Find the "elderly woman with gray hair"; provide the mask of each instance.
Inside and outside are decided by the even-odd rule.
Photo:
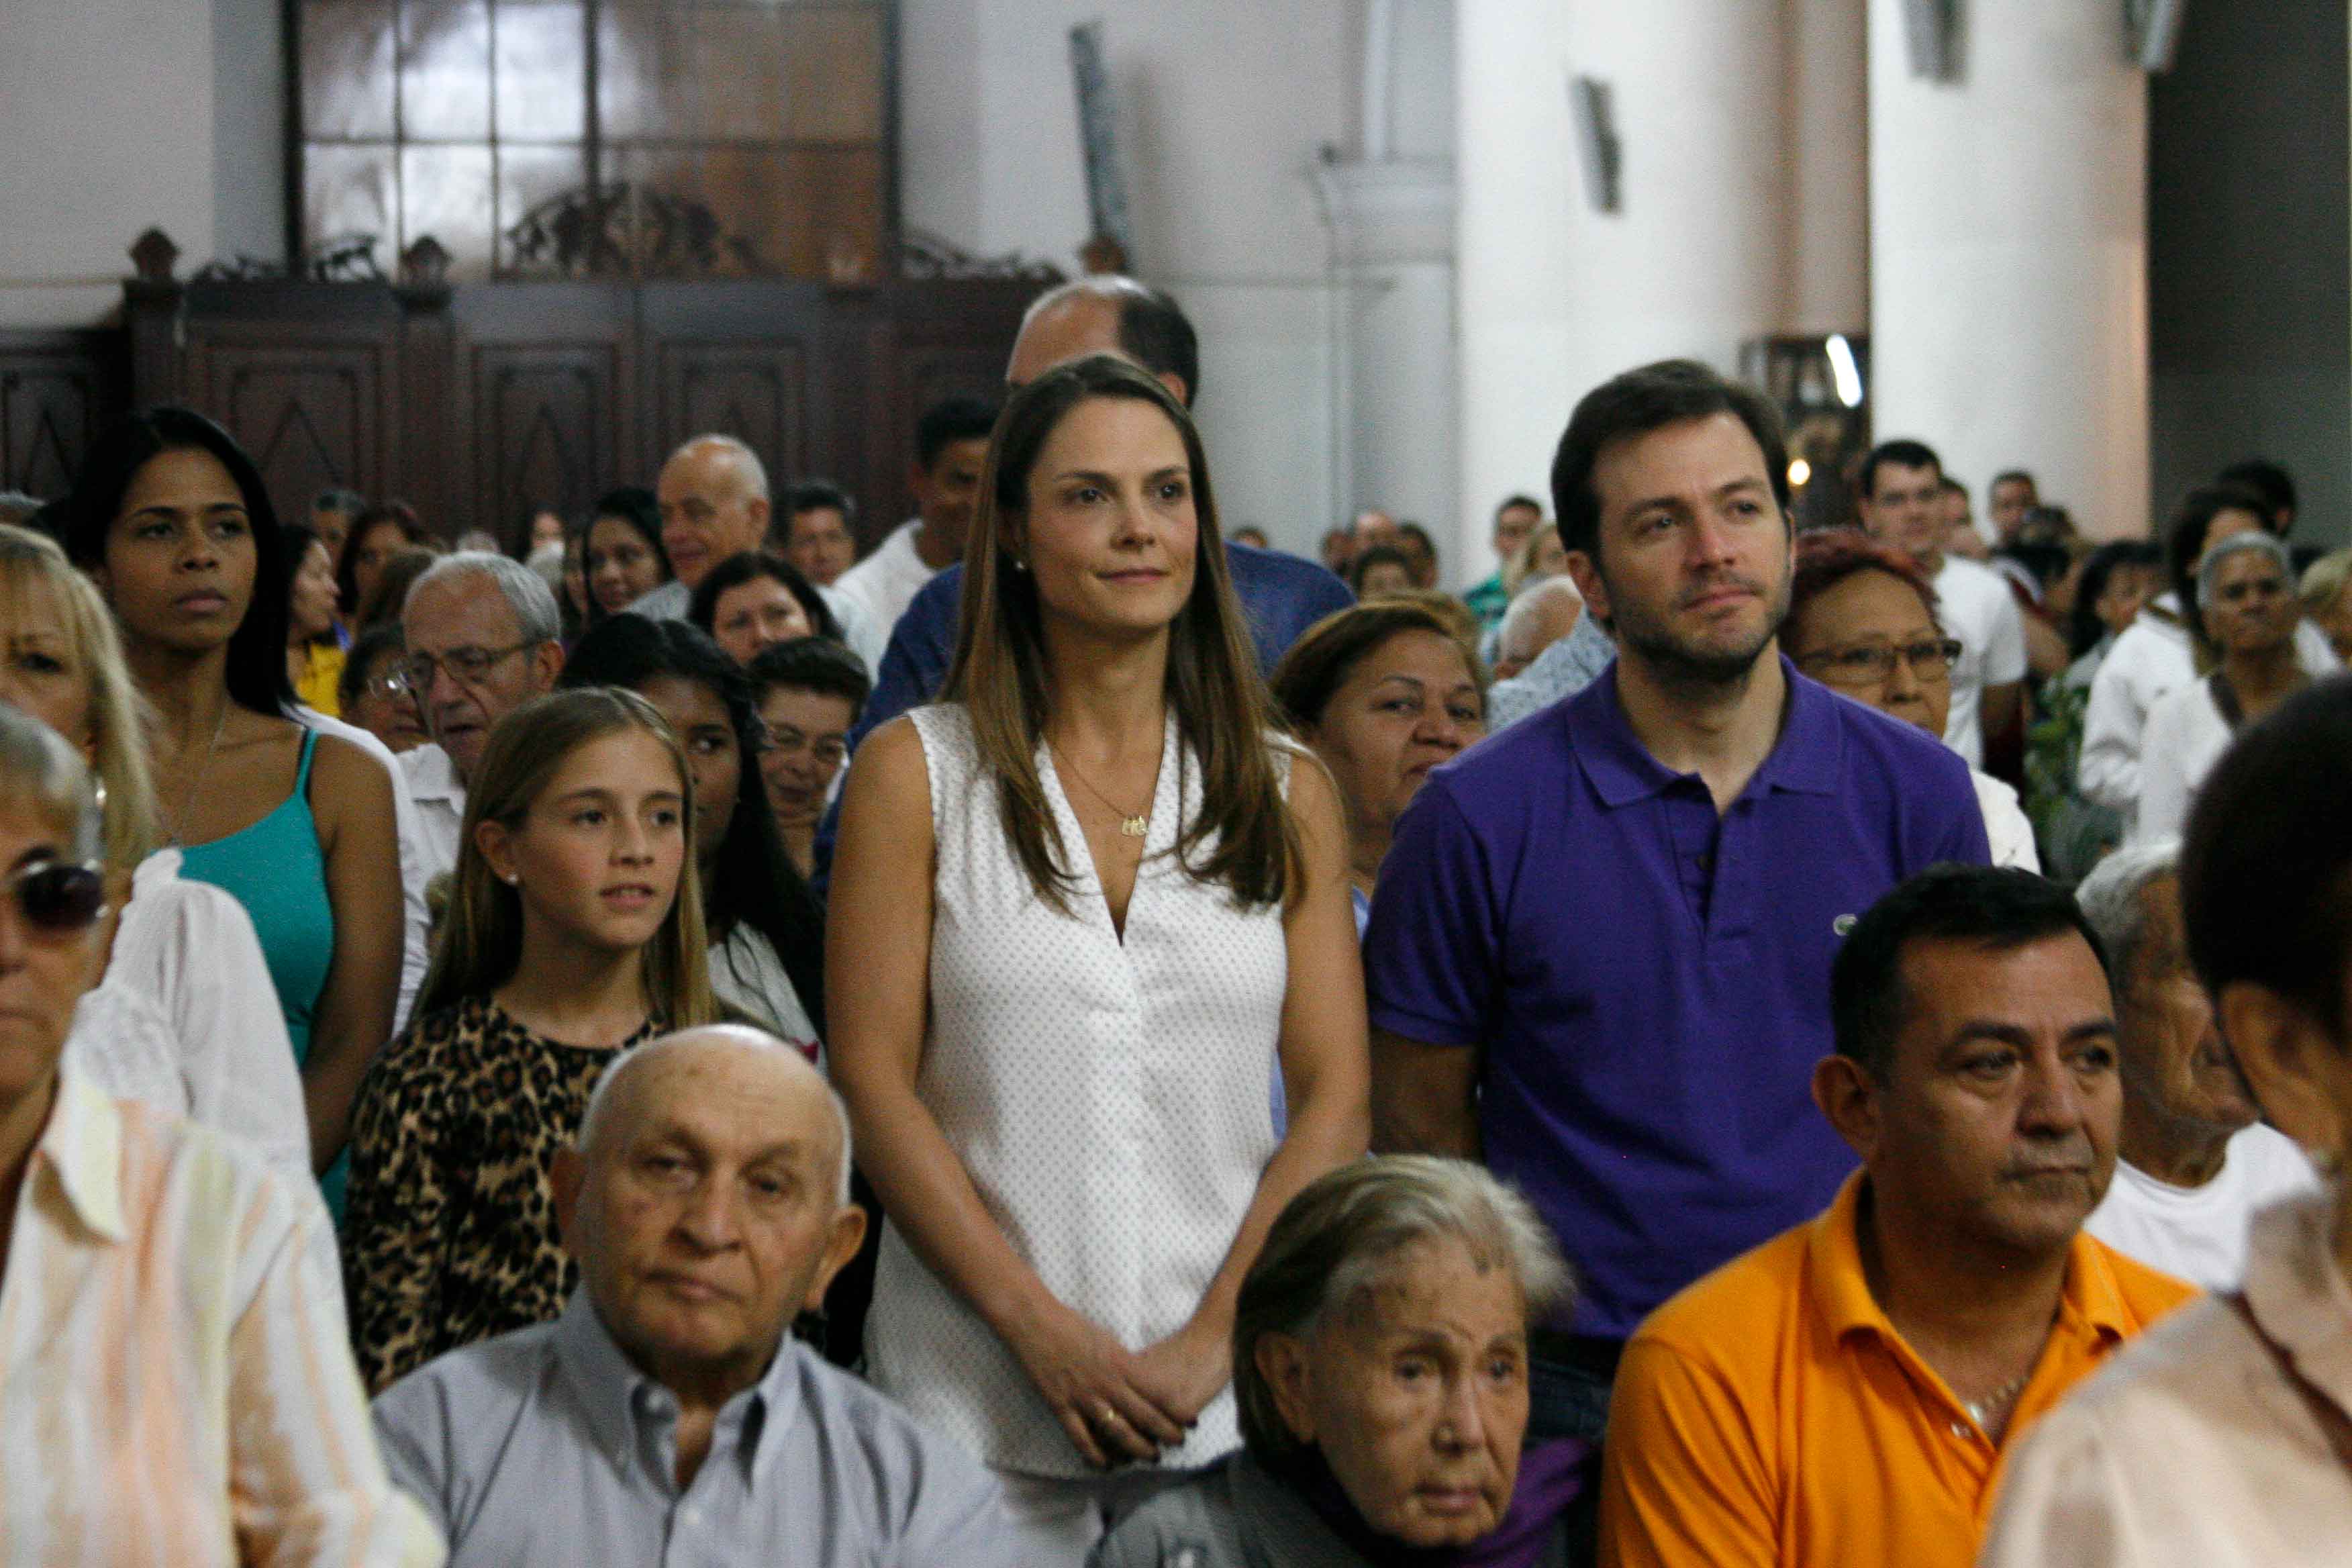
[[[1244,1448],[1160,1491],[1121,1521],[1095,1550],[1091,1568],[1360,1568],[1370,1563],[1537,1565],[1568,1561],[1561,1514],[1575,1488],[1576,1454],[1520,1455],[1528,1405],[1527,1326],[1567,1306],[1573,1284],[1548,1228],[1524,1200],[1478,1165],[1426,1155],[1362,1159],[1321,1176],[1285,1206],[1240,1289],[1232,1358]]]
[[[2141,795],[2133,842],[2152,842],[2181,835],[2193,793],[2241,729],[2267,714],[2311,679],[2298,659],[2295,640],[2300,614],[2290,555],[2283,542],[2265,531],[2232,535],[2212,544],[2196,568],[2197,608],[2205,637],[2200,655],[2210,658],[2210,674],[2167,695],[2151,710],[2141,748]]]

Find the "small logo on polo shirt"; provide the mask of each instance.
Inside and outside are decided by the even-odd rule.
[[[1849,935],[1858,922],[1858,915],[1852,913],[1838,915],[1832,921],[1833,933],[1838,937],[1843,938]]]

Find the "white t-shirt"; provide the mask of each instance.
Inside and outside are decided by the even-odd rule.
[[[919,518],[909,520],[889,534],[873,552],[845,572],[832,586],[832,599],[836,605],[848,604],[887,647],[888,635],[917,594],[936,574],[936,569],[925,563],[916,548],[916,538],[922,525]],[[871,663],[878,668],[878,658]]]
[[[301,1086],[273,982],[249,918],[235,898],[210,884],[180,878],[181,852],[167,847],[138,865],[101,981],[79,999],[64,1050],[69,1064],[112,1096],[136,1100],[247,1141],[281,1171],[308,1184],[310,1173],[310,1138]]]
[[[2139,1262],[2215,1292],[2238,1289],[2244,1273],[2251,1220],[2255,1213],[2283,1199],[2317,1187],[2319,1179],[2308,1160],[2289,1138],[2258,1122],[2231,1138],[2221,1170],[2200,1188],[2182,1188],[2161,1182],[2118,1159],[2107,1195],[2084,1224],[2088,1234]]]
[[[1970,774],[1987,832],[1993,867],[2019,868],[2039,873],[2041,868],[2032,825],[2022,809],[2017,791],[2008,784],[1974,768]]]
[[[2028,669],[2021,616],[2009,585],[2000,574],[1975,562],[1947,554],[1934,580],[1938,618],[1946,632],[1963,645],[1962,656],[1951,674],[1951,700],[1945,736],[1946,742],[1976,767],[1982,765],[1984,747],[1980,702],[1986,687],[2021,682]]]
[[[304,727],[348,741],[375,758],[388,773],[393,798],[404,901],[404,940],[403,963],[391,1038],[404,1031],[430,958],[430,919],[425,898],[425,868],[433,857],[398,758],[372,731],[299,705],[290,715]]]
[[[428,885],[434,876],[454,871],[460,849],[466,798],[465,787],[455,775],[454,765],[443,747],[428,743],[397,755],[404,783],[420,825],[419,842],[425,851],[425,863],[419,875],[420,885]]]

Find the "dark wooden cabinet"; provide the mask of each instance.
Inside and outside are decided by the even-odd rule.
[[[120,331],[0,331],[0,489],[20,490],[46,500],[63,495],[94,437],[129,405],[129,369],[123,335]]]
[[[11,474],[48,474],[76,459],[94,409],[182,401],[222,421],[257,458],[281,511],[299,516],[315,491],[331,485],[408,500],[446,537],[480,527],[511,542],[542,506],[576,519],[607,487],[653,483],[665,455],[688,436],[716,431],[738,436],[761,455],[776,489],[812,475],[835,479],[858,498],[868,542],[908,514],[914,423],[931,400],[951,393],[996,392],[1023,309],[1051,278],[1031,277],[902,279],[852,289],[787,279],[502,282],[451,287],[278,280],[138,281],[127,288],[128,342],[115,349],[116,383],[68,356],[56,367],[0,338],[0,423]]]

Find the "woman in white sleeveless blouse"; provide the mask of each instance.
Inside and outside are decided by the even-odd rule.
[[[1236,1289],[1275,1214],[1310,1179],[1364,1151],[1369,1128],[1364,1009],[1337,793],[1318,763],[1275,737],[1219,540],[1202,446],[1186,413],[1159,383],[1121,360],[1099,354],[1049,372],[1016,393],[999,423],[968,552],[958,651],[942,701],[880,730],[861,749],[845,796],[827,934],[834,1071],[854,1118],[860,1161],[888,1213],[867,1336],[870,1375],[924,1420],[966,1441],[1003,1475],[1035,1563],[1077,1563],[1121,1497],[1152,1485],[1154,1464],[1196,1465],[1236,1446],[1228,1349]],[[1278,1068],[1291,1115],[1276,1138],[1266,1089]]]

